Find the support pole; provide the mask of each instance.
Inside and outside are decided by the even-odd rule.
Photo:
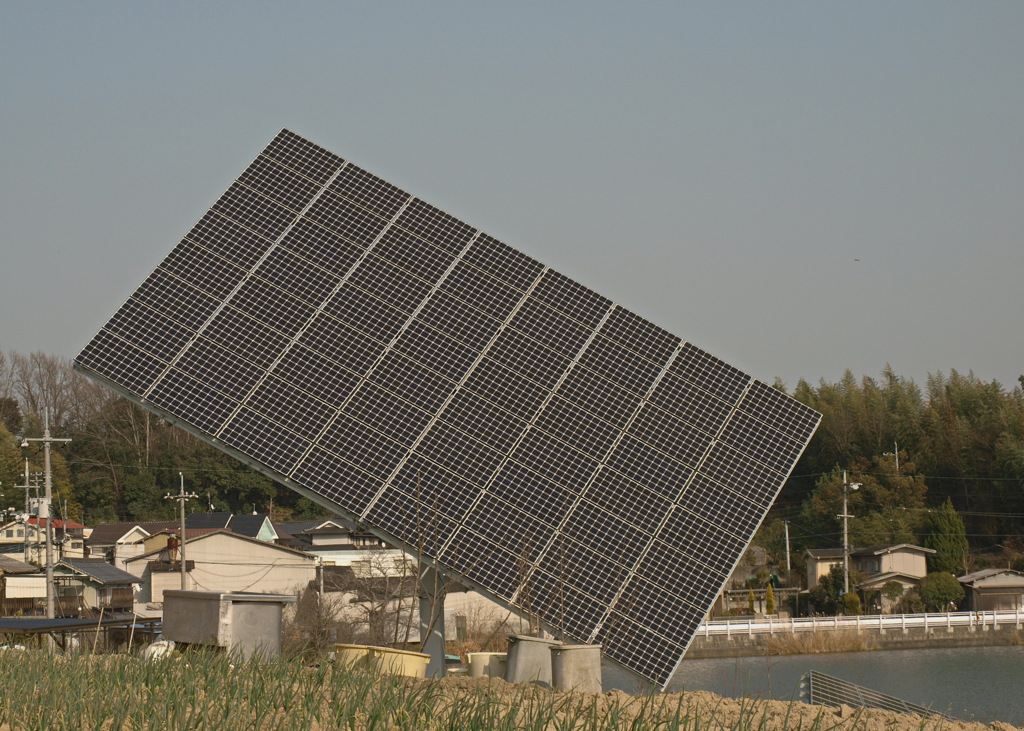
[[[42,520],[45,516],[45,561],[46,583],[46,616],[51,619],[55,617],[55,601],[53,563],[52,524],[51,518],[52,484],[51,446],[54,442],[67,443],[72,440],[68,438],[53,438],[50,432],[48,411],[44,411],[44,429],[42,438],[23,439],[22,447],[27,447],[29,442],[42,442],[44,454],[44,501],[40,504],[37,519],[37,534]]]
[[[422,652],[431,655],[425,676],[437,678],[445,677],[445,662],[446,650],[444,612],[444,593],[440,582],[441,578],[434,568],[422,564],[419,568],[419,604],[421,647]]]
[[[175,500],[179,500],[180,512],[180,524],[179,547],[178,547],[180,563],[181,583],[181,590],[184,591],[188,589],[187,584],[187,567],[185,559],[185,503],[190,499],[194,499],[199,496],[195,493],[186,493],[184,487],[184,482],[183,473],[179,472],[180,482],[180,489],[178,495],[165,494],[164,499]]]

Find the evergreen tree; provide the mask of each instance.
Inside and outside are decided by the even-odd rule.
[[[945,502],[930,513],[924,546],[933,549],[937,552],[927,557],[930,572],[942,572],[956,575],[966,573],[969,548],[964,522],[954,508],[951,500],[947,498]]]
[[[774,614],[776,610],[774,593],[772,584],[769,582],[767,586],[766,594],[765,611],[766,614]]]

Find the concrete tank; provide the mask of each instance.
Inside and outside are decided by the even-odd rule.
[[[164,595],[163,624],[163,637],[178,643],[219,647],[238,654],[240,659],[247,660],[255,656],[266,658],[279,656],[281,648],[283,606],[297,600],[297,596],[276,594],[203,592],[197,591],[165,590]]]

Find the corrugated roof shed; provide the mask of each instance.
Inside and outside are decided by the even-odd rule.
[[[117,568],[102,559],[64,558],[59,565],[63,565],[89,577],[98,583],[108,585],[120,585],[138,583],[142,582],[140,578],[132,574]]]

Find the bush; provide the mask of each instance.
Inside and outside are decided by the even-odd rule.
[[[861,600],[858,594],[851,591],[843,596],[842,602],[845,616],[857,616],[863,613]]]
[[[945,572],[932,572],[922,579],[919,589],[920,596],[926,611],[943,612],[952,610],[962,601],[965,595],[963,587],[953,574]]]

